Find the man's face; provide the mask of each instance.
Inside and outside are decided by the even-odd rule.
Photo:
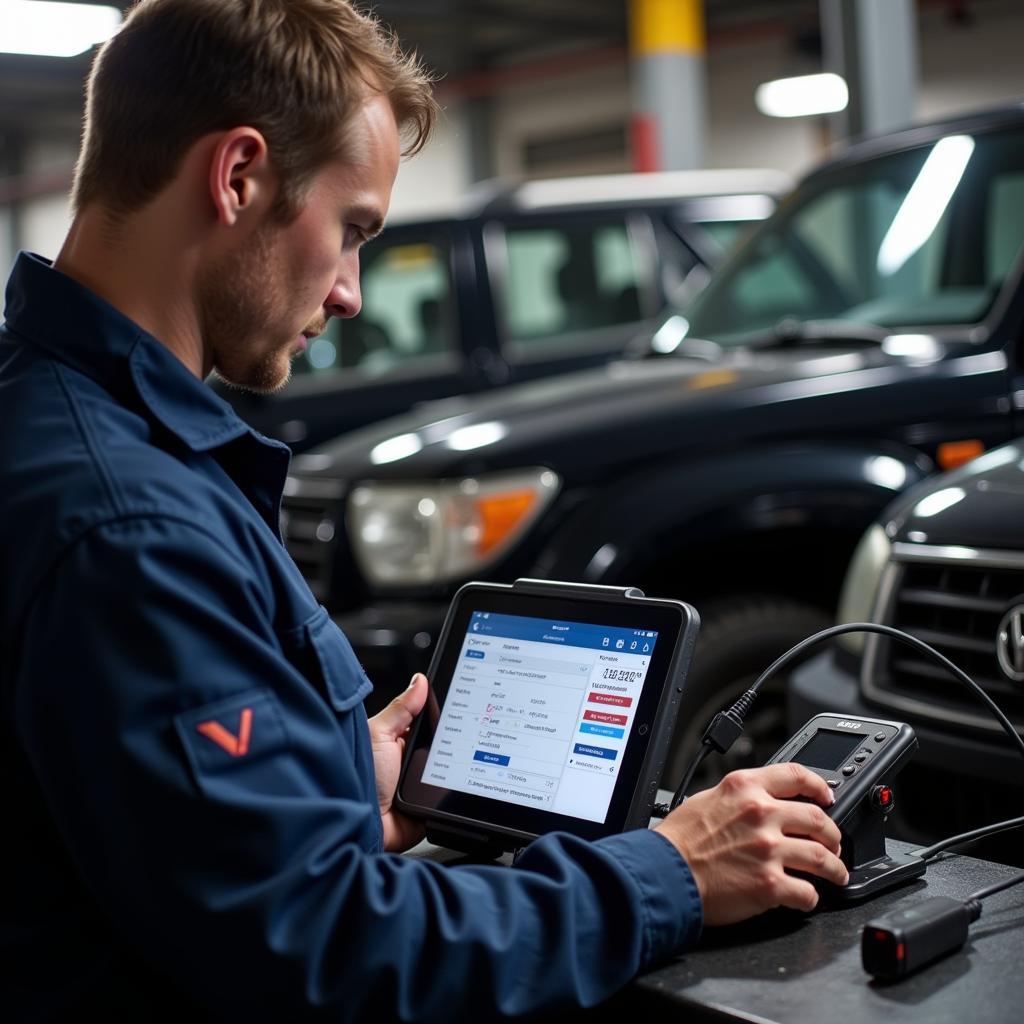
[[[289,379],[292,359],[305,349],[308,339],[323,332],[330,316],[353,317],[360,309],[358,250],[362,243],[381,229],[399,163],[399,136],[391,108],[385,96],[373,96],[346,128],[347,152],[321,169],[313,179],[296,218],[283,225],[271,217],[204,274],[198,300],[204,344],[220,377],[247,390],[268,393],[282,388]]]

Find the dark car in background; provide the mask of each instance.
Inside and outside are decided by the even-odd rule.
[[[1024,200],[1024,108],[1011,107],[915,128],[854,146],[812,174],[715,274],[690,304],[665,316],[642,345],[648,356],[428,406],[295,458],[285,503],[287,543],[311,586],[352,640],[382,700],[416,668],[424,669],[448,600],[464,579],[530,576],[639,587],[651,594],[684,598],[698,606],[703,624],[667,782],[707,718],[789,645],[832,621],[847,563],[863,531],[893,498],[926,476],[1021,434]],[[732,765],[764,761],[785,731],[784,684],[780,681],[756,703]]]
[[[777,171],[726,170],[600,176],[530,182],[516,187],[479,186],[457,212],[394,224],[360,251],[363,311],[351,321],[335,320],[295,363],[293,380],[281,393],[259,396],[216,385],[251,426],[302,451],[351,429],[402,412],[421,402],[599,364],[619,354],[644,323],[659,314],[673,294],[697,291],[739,233],[768,215],[792,182]]]
[[[839,622],[874,621],[899,628],[928,643],[965,671],[996,703],[1020,733],[1024,730],[1024,443],[1019,440],[989,452],[960,469],[917,486],[894,503],[865,534],[850,564],[838,613]],[[1024,813],[1024,758],[979,698],[924,654],[883,636],[848,635],[796,671],[789,689],[790,720],[796,727],[819,710],[907,721],[917,731],[920,749],[897,781],[895,822],[904,836],[923,840],[937,838],[936,823],[946,835]],[[1019,831],[987,844],[990,855],[1019,864],[1024,860]]]

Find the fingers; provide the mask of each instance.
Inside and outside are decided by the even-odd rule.
[[[823,779],[798,764],[788,763],[735,773],[737,785],[746,786],[753,783],[762,788],[765,794],[774,799],[760,808],[761,816],[773,819],[783,834],[816,840],[835,855],[840,851],[841,833],[838,827],[818,804],[791,797],[802,797],[821,802],[827,806],[834,802],[834,796]]]
[[[375,736],[397,737],[405,733],[426,702],[429,689],[426,677],[421,673],[415,673],[408,688],[395,698],[381,711],[369,720],[371,731]]]
[[[820,808],[813,804],[800,802],[779,802],[780,830],[786,835],[802,837],[817,841],[834,854],[839,855],[841,841],[841,832],[833,820]]]
[[[770,889],[771,897],[769,903],[764,909],[773,909],[778,906],[806,912],[813,910],[817,905],[819,898],[818,892],[810,882],[783,873],[776,884]]]
[[[755,775],[759,783],[773,796],[780,799],[788,799],[801,796],[810,798],[822,806],[830,806],[834,801],[834,795],[822,778],[802,765],[790,762],[751,770],[750,774]]]
[[[848,871],[840,859],[817,842],[795,838],[786,838],[781,841],[774,857],[765,870],[759,889],[763,909],[783,907],[804,911],[813,910],[819,901],[819,894],[812,882],[788,873],[798,871],[806,875],[812,875],[841,887],[848,882]]]
[[[782,865],[787,869],[814,875],[838,886],[844,886],[848,880],[848,872],[846,867],[838,857],[819,843],[801,838],[784,838],[779,845],[778,857]]]

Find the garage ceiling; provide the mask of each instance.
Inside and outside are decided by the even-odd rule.
[[[628,0],[379,0],[373,5],[379,17],[395,29],[406,48],[415,48],[430,66],[443,76],[446,87],[458,89],[461,76],[526,63],[559,53],[625,49]],[[45,58],[0,54],[0,142],[37,137],[66,138],[77,131],[80,119],[84,79],[91,61],[91,52],[75,58]],[[716,34],[755,29],[767,23],[800,31],[817,25],[818,0],[705,0],[706,20],[713,45]],[[126,10],[131,4],[107,0]]]

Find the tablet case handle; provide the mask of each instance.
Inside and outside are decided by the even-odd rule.
[[[597,595],[631,598],[645,598],[644,592],[637,587],[617,587],[605,585],[573,583],[570,588],[563,582],[555,582],[537,579],[525,578],[520,578],[514,581],[512,589],[519,592],[528,592],[544,594],[549,594],[570,591],[577,597],[581,590]]]
[[[504,854],[504,847],[491,835],[455,825],[446,824],[428,824],[426,828],[426,839],[432,844],[457,851],[479,860],[497,860]]]

